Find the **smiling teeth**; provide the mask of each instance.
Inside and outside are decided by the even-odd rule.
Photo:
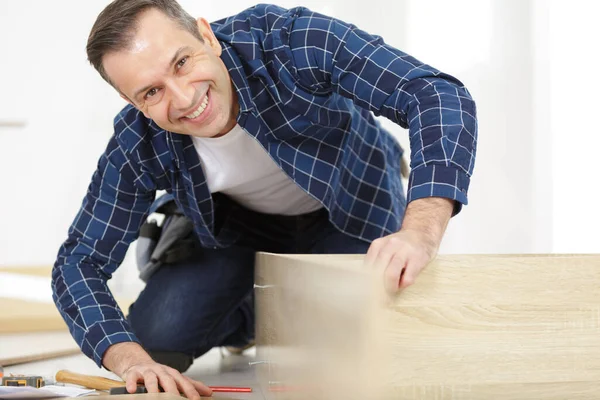
[[[196,118],[197,117],[201,114],[202,114],[208,104],[208,98],[207,94],[204,98],[203,102],[200,105],[194,112],[185,116],[185,118],[192,119]]]

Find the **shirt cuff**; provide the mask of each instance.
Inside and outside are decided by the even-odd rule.
[[[98,367],[103,368],[102,360],[105,352],[111,345],[123,342],[135,342],[141,345],[140,341],[132,332],[127,322],[123,320],[112,320],[102,322],[92,325],[85,335],[85,340],[82,347],[82,351],[96,363]]]
[[[463,171],[455,167],[450,167],[442,165],[432,165],[417,168],[411,171],[408,184],[407,202],[422,198],[433,197],[441,197],[455,200],[455,206],[452,216],[456,215],[462,210],[462,206],[468,204],[468,199],[467,195],[470,182],[470,177]]]

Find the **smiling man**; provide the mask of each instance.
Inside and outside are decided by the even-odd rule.
[[[393,294],[413,283],[422,269],[435,257],[449,220],[467,203],[467,192],[474,165],[477,136],[476,106],[464,84],[348,23],[300,7],[288,10],[274,5],[259,5],[213,23],[190,17],[174,0],[115,0],[99,16],[90,34],[87,48],[89,61],[129,104],[114,119],[115,128],[53,269],[53,299],[86,356],[124,378],[131,392],[137,382],[144,382],[150,390],[182,391],[190,398],[211,394],[209,388],[180,374],[197,358],[215,346],[247,347],[254,340],[253,278],[255,252],[300,253],[366,253],[367,264],[382,271],[382,284]],[[167,262],[149,277],[147,284],[125,318],[106,285],[150,213],[169,202],[188,220],[193,230],[190,254],[174,263]],[[405,198],[401,177],[402,150],[396,140],[380,126],[375,116],[383,116],[409,131],[412,169]],[[157,191],[168,192],[157,200]]]

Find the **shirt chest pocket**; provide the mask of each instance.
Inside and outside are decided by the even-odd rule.
[[[249,81],[251,92],[256,93],[253,97],[253,101],[256,108],[256,115],[261,121],[262,128],[266,128],[266,135],[282,141],[296,141],[308,137],[329,141],[327,137],[332,130],[343,130],[349,126],[350,119],[349,106],[346,99],[335,93],[317,93],[299,84],[292,76],[287,69],[283,68],[279,71],[278,79],[274,80],[271,75],[266,73],[269,68],[262,68],[260,73],[255,73]]]

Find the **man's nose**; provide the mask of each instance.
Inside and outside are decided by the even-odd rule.
[[[195,90],[193,85],[186,84],[177,82],[172,82],[170,86],[172,94],[172,99],[173,107],[180,111],[185,111],[190,109],[194,104],[194,98]]]

